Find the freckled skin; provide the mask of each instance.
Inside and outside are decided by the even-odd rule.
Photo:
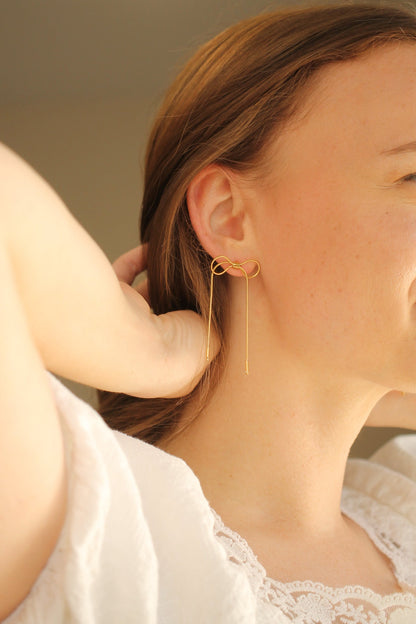
[[[244,211],[243,232],[236,236],[196,228],[202,243],[216,254],[259,259],[262,273],[250,282],[250,376],[244,376],[245,337],[245,285],[243,279],[229,278],[231,310],[230,352],[226,371],[205,412],[165,450],[184,458],[197,475],[210,503],[230,526],[247,530],[245,536],[273,534],[269,547],[298,544],[302,551],[293,561],[304,562],[305,543],[315,542],[316,553],[327,552],[327,559],[314,558],[317,570],[342,575],[342,571],[333,569],[335,551],[340,562],[349,561],[351,570],[367,570],[373,548],[340,513],[340,500],[346,461],[351,446],[375,404],[394,388],[416,393],[416,181],[401,181],[416,170],[416,152],[387,158],[379,153],[416,139],[416,45],[394,43],[352,61],[333,64],[321,71],[306,102],[308,114],[276,138],[267,156],[268,174],[260,182],[232,176],[232,216]],[[221,186],[222,221],[227,219],[224,186]],[[373,571],[390,574],[376,556]],[[196,202],[195,211],[208,209]]]
[[[256,189],[256,205],[261,207],[262,216],[254,222],[259,243],[263,278],[276,331],[287,347],[307,351],[314,365],[345,368],[345,372],[391,387],[406,383],[409,391],[416,391],[416,325],[410,321],[416,296],[416,181],[399,183],[399,179],[416,170],[416,152],[386,158],[378,154],[383,150],[416,138],[416,121],[414,103],[416,96],[416,46],[404,44],[377,51],[358,61],[330,66],[322,72],[314,99],[315,106],[302,123],[277,140],[268,186]]]

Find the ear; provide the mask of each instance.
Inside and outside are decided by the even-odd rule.
[[[243,189],[239,184],[237,176],[233,174],[223,167],[214,164],[206,167],[194,177],[188,188],[187,195],[187,204],[192,225],[202,246],[213,257],[224,255],[234,262],[242,262],[250,256],[250,247],[251,231]],[[238,270],[230,269],[229,274],[241,275]]]

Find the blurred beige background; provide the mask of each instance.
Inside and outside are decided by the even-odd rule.
[[[265,0],[44,0],[2,0],[0,27],[0,140],[22,155],[57,191],[75,216],[101,247],[111,261],[123,252],[138,244],[138,220],[141,192],[143,159],[147,134],[154,114],[166,88],[180,66],[199,45],[231,23],[269,8],[279,7],[279,3]],[[363,431],[352,450],[352,455],[366,457],[390,437],[405,430],[369,429]],[[63,380],[78,395],[95,405],[95,393],[93,389]],[[293,1],[282,4],[295,6],[302,3]]]

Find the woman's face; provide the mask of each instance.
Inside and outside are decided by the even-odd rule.
[[[269,153],[269,172],[265,183],[256,185],[252,216],[262,270],[262,287],[255,292],[267,305],[279,344],[310,364],[341,371],[352,378],[367,379],[388,388],[401,388],[416,391],[416,44],[395,43],[375,50],[356,60],[330,65],[323,69],[307,102],[309,113],[302,121],[277,138]],[[388,151],[413,141],[413,147],[392,154]]]

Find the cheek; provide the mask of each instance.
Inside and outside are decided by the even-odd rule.
[[[311,201],[306,204],[294,201],[284,214],[276,212],[272,227],[265,229],[262,239],[263,247],[265,274],[270,292],[275,300],[279,302],[281,313],[286,308],[295,314],[311,318],[307,311],[312,309],[325,319],[329,318],[329,303],[335,296],[339,297],[350,290],[351,270],[351,258],[359,255],[359,244],[347,224],[341,225],[330,210],[323,210],[322,200],[318,212],[315,202]]]
[[[364,210],[357,210],[352,198],[344,205],[334,202],[333,198],[320,193],[318,197],[309,196],[307,203],[296,197],[285,212],[274,210],[268,227],[263,232],[263,277],[279,338],[304,353],[306,344],[313,350],[324,349],[334,357],[356,357],[357,350],[365,344],[377,350],[383,343],[383,337],[402,332],[409,314],[409,288],[416,276],[416,247],[402,219],[393,219],[387,213],[380,218],[380,205],[360,201],[366,206]],[[416,239],[416,223],[411,230]]]

